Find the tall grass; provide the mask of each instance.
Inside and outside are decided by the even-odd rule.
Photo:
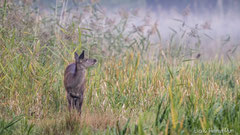
[[[39,10],[33,10],[25,5],[17,5],[8,1],[3,1],[1,6],[0,41],[1,48],[0,71],[0,134],[122,134],[177,134],[210,133],[236,134],[240,133],[240,102],[240,73],[240,67],[237,58],[227,61],[223,59],[204,61],[194,57],[192,50],[177,43],[185,44],[183,40],[173,37],[169,39],[167,46],[162,47],[156,44],[151,43],[150,35],[143,32],[140,27],[135,27],[134,31],[129,31],[125,28],[128,23],[128,13],[121,13],[123,18],[115,22],[108,18],[101,19],[102,15],[97,4],[92,3],[86,7],[89,11],[85,13],[89,19],[85,22],[78,20],[67,21],[66,8],[54,8],[54,19],[45,16],[41,16]],[[87,75],[88,79],[83,108],[83,112],[81,118],[76,114],[69,114],[67,110],[67,103],[65,90],[63,84],[63,73],[66,66],[73,61],[73,53],[83,49],[87,50],[89,56],[97,58],[99,62],[97,66],[90,68]],[[161,39],[159,30],[153,26],[154,33]],[[152,51],[159,52],[153,57],[149,57]],[[62,4],[68,4],[57,1],[56,7]],[[104,19],[107,23],[103,24]]]

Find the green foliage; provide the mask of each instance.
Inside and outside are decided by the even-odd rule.
[[[56,20],[43,19],[39,22],[34,22],[33,18],[29,17],[29,12],[34,12],[27,7],[14,5],[5,0],[0,11],[3,19],[0,25],[0,101],[0,134],[114,134],[118,135],[131,134],[191,134],[202,131],[228,129],[234,134],[240,133],[240,86],[239,61],[232,59],[233,63],[220,60],[202,61],[198,59],[187,59],[182,56],[189,52],[184,48],[179,47],[177,40],[173,35],[169,41],[170,45],[165,49],[154,49],[161,52],[156,56],[157,60],[147,57],[152,47],[149,36],[137,31],[130,33],[126,30],[127,19],[123,18],[118,23],[106,30],[92,27],[75,26],[80,22],[74,21],[69,24],[64,24],[59,13],[55,13]],[[66,94],[63,84],[63,75],[64,69],[73,59],[73,52],[86,49],[88,56],[98,58],[99,64],[88,71],[87,78],[87,88],[81,117],[68,114]],[[89,15],[92,20],[98,22],[99,12],[97,11]],[[12,12],[19,11],[21,16],[15,16]],[[161,41],[160,32],[156,30],[158,35]],[[91,5],[94,9],[96,5]]]

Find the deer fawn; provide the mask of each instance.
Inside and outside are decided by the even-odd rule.
[[[73,63],[67,66],[67,67],[64,74],[64,85],[67,92],[68,107],[69,109],[70,110],[75,108],[81,115],[81,109],[83,101],[83,97],[85,89],[86,77],[85,79],[86,69],[89,67],[95,64],[97,61],[96,59],[89,59],[84,57],[84,49],[80,56],[75,52],[75,63]]]

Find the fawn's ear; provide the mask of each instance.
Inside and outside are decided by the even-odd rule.
[[[75,61],[78,61],[79,56],[78,55],[76,52],[74,53]]]
[[[79,59],[84,59],[84,49],[79,57]]]

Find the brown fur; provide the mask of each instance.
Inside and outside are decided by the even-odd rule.
[[[75,63],[73,63],[67,66],[67,67],[64,74],[64,85],[67,92],[68,108],[71,109],[77,109],[78,112],[81,113],[81,109],[83,101],[84,93],[85,89],[86,77],[85,78],[86,70],[87,68],[95,64],[98,61],[95,59],[90,59],[84,58],[84,50],[80,56],[79,57],[77,53],[75,53]]]

